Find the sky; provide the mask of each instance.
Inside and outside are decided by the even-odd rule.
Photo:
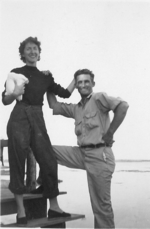
[[[20,43],[29,36],[37,37],[41,42],[42,51],[40,60],[37,67],[41,70],[50,70],[56,82],[66,88],[72,80],[74,72],[79,69],[86,68],[92,70],[95,75],[95,84],[94,92],[105,92],[109,95],[121,98],[128,102],[129,108],[125,120],[114,135],[115,142],[112,148],[116,159],[121,159],[150,160],[150,98],[150,5],[150,1],[122,0],[115,1],[101,0],[0,0],[0,34],[1,64],[0,69],[1,73],[0,80],[0,91],[4,91],[4,84],[8,73],[14,68],[23,66],[24,64],[20,59],[18,51]],[[52,144],[59,145],[77,145],[77,140],[74,131],[74,120],[65,118],[60,116],[53,116],[45,97],[43,109],[46,125]],[[7,139],[6,130],[7,122],[15,103],[5,107],[0,100],[0,113],[1,119],[0,138]],[[80,99],[79,93],[75,90],[70,98],[64,101],[68,103],[77,103]],[[59,102],[65,100],[58,98]],[[109,114],[113,119],[113,113]]]

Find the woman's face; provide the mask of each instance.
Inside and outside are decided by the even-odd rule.
[[[39,60],[40,54],[38,46],[34,43],[30,42],[28,42],[25,46],[24,51],[22,56],[24,57],[27,65],[36,66],[37,61]]]

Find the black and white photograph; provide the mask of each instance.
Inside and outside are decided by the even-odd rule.
[[[0,108],[1,125],[0,134],[0,227],[11,228],[55,228],[150,229],[150,0],[0,0],[0,48],[1,62],[0,93],[1,97]]]

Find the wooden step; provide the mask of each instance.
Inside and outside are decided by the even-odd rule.
[[[25,208],[29,215],[28,216],[29,219],[34,218],[36,219],[37,218],[45,217],[47,213],[47,201],[43,196],[42,194],[24,194],[23,196],[24,200],[24,204]],[[7,215],[16,213],[17,211],[16,201],[15,201],[13,193],[11,193],[9,189],[1,189],[1,196],[0,200],[1,210],[1,215]],[[66,194],[68,192],[63,191],[59,193],[61,194],[60,195]]]
[[[14,194],[7,188],[2,189],[4,188],[1,189],[1,194],[0,203],[12,201],[15,201],[14,196]],[[23,196],[24,200],[28,199],[32,199],[43,198],[43,194],[24,194]],[[68,193],[65,191],[61,191],[60,190],[59,195],[63,195]]]
[[[64,225],[63,229],[64,227],[65,229],[65,224],[64,224],[65,222],[79,219],[85,218],[85,215],[73,214],[72,213],[70,217],[62,217],[50,219],[46,218],[47,217],[31,220],[29,220],[26,226],[28,228],[41,227],[45,228],[46,227],[53,228],[57,226],[57,228],[62,228],[60,227]],[[1,224],[1,227],[17,227],[17,224],[15,223],[11,223],[13,224]]]

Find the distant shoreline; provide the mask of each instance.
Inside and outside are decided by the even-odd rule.
[[[150,160],[146,160],[142,159],[138,160],[132,159],[117,159],[114,161],[119,162],[150,162]]]
[[[140,159],[139,160],[133,159],[116,159],[115,162],[150,162],[150,160]],[[9,160],[5,160],[3,161],[7,163],[8,161]]]

